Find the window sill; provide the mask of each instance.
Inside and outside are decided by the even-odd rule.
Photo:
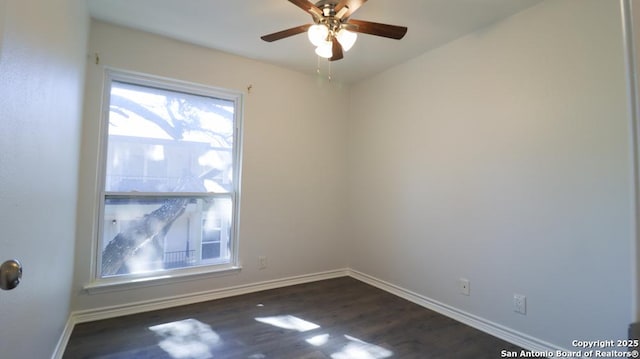
[[[164,285],[207,278],[231,275],[241,272],[242,266],[232,266],[226,268],[211,270],[191,270],[183,272],[171,272],[155,276],[135,278],[125,278],[119,277],[115,278],[99,279],[84,286],[82,289],[91,295],[97,294],[135,289],[146,287]]]

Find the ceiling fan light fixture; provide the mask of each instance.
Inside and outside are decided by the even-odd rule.
[[[343,59],[344,52],[349,51],[355,43],[359,33],[378,36],[397,40],[402,39],[407,32],[407,27],[353,19],[350,17],[368,0],[319,0],[314,5],[313,0],[287,0],[313,17],[313,23],[298,26],[261,36],[264,41],[271,42],[306,32],[311,43],[316,47],[315,51],[318,56],[334,61]]]
[[[357,39],[357,33],[347,30],[343,28],[344,29],[340,29],[336,35],[337,40],[339,41],[344,51],[349,51],[355,43]]]
[[[319,56],[325,58],[331,58],[333,55],[332,47],[333,45],[331,41],[324,41],[316,48],[315,53]]]
[[[319,24],[315,24],[310,26],[308,30],[308,37],[310,42],[316,47],[321,46],[324,41],[325,43],[329,34],[329,30],[326,25]]]

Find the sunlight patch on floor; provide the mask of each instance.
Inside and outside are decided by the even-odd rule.
[[[156,333],[161,339],[158,344],[160,347],[174,359],[206,359],[213,358],[211,351],[211,347],[220,343],[220,337],[212,330],[210,326],[195,319],[184,320],[167,323],[149,327],[150,330]]]
[[[327,343],[331,335],[327,334],[320,334],[322,335],[317,335],[307,339],[305,341],[310,344],[316,346],[321,346]]]
[[[295,330],[299,332],[304,332],[315,329],[320,328],[320,326],[291,315],[281,315],[283,316],[260,317],[256,317],[255,320],[259,322],[272,325],[284,329]]]
[[[348,335],[343,336],[350,341],[344,346],[340,352],[333,353],[331,356],[332,359],[381,359],[391,357],[393,352],[379,346],[371,344]]]
[[[337,339],[344,343],[346,338],[346,342],[338,352],[331,354],[331,359],[384,359],[392,356],[393,352],[380,346],[366,342],[357,338],[347,335],[336,338],[331,338],[331,334],[326,333],[311,336],[304,340],[308,343],[316,347],[320,347],[325,345],[331,340]],[[274,326],[280,328],[301,332],[305,332],[321,328],[320,326],[316,324],[291,315],[280,315],[282,316],[259,317],[254,318],[256,321]],[[260,358],[259,356],[254,358]]]

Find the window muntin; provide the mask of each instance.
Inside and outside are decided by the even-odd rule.
[[[98,242],[96,278],[100,279],[154,276],[172,271],[197,267],[204,270],[217,270],[235,266],[237,261],[235,236],[236,232],[239,164],[239,122],[241,107],[239,94],[196,85],[110,71],[107,77],[107,98],[104,125],[105,134],[103,190],[101,200],[101,228]]]

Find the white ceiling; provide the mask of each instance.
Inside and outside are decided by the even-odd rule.
[[[285,0],[88,0],[91,16],[97,19],[162,35],[203,46],[285,67],[314,75],[318,66],[318,59],[304,33],[270,43],[261,40],[260,36],[299,25],[312,23],[311,15]],[[360,34],[354,47],[346,53],[344,59],[330,63],[333,79],[343,82],[352,83],[396,65],[531,6],[542,0],[372,0],[365,3],[351,18],[409,27],[407,34],[402,40],[393,40],[364,34]],[[320,64],[323,73],[328,72],[328,63],[323,59]]]

